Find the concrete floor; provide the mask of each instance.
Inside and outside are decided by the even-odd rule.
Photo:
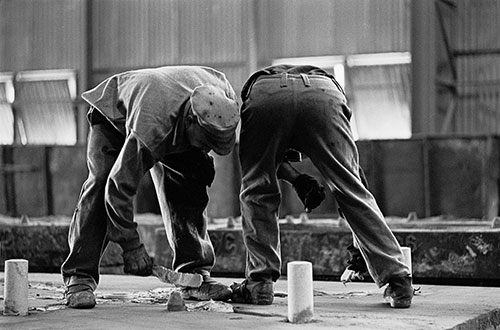
[[[167,312],[165,306],[166,300],[173,287],[152,277],[147,278],[119,275],[103,275],[97,293],[98,305],[92,310],[77,310],[65,308],[62,296],[63,290],[59,274],[29,273],[29,316],[0,316],[0,329],[114,329],[118,330],[133,329],[288,329],[423,329],[495,329],[500,326],[500,288],[451,286],[415,285],[421,289],[415,297],[411,308],[402,310],[391,309],[382,299],[383,289],[379,289],[372,283],[350,283],[346,286],[339,282],[314,281],[314,321],[307,324],[292,324],[287,322],[286,278],[277,282],[275,303],[270,306],[258,306],[239,304],[200,304],[186,300],[189,311],[179,312]],[[241,279],[221,278],[222,283],[230,284]],[[4,274],[0,273],[2,281],[2,294]]]

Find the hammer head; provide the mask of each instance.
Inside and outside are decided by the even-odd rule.
[[[190,273],[183,273],[174,271],[160,265],[153,265],[153,275],[157,277],[160,281],[182,287],[200,287],[202,283],[203,279],[202,275],[198,274]]]

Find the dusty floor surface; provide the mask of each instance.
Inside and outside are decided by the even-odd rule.
[[[167,312],[166,303],[174,287],[160,282],[154,277],[145,278],[119,275],[103,275],[97,293],[97,306],[90,310],[73,310],[65,307],[60,275],[29,273],[29,316],[0,316],[0,329],[167,329],[305,329],[432,329],[494,329],[500,325],[500,288],[419,285],[415,285],[419,290],[410,309],[398,310],[389,308],[382,298],[383,289],[379,289],[372,283],[350,283],[346,286],[339,282],[314,282],[314,321],[307,324],[292,324],[287,321],[287,283],[285,278],[277,282],[275,303],[270,306],[258,306],[209,302],[201,303],[186,300],[187,311]],[[0,273],[2,298],[0,302],[3,312],[3,284],[4,274]],[[218,279],[227,284],[241,279]]]

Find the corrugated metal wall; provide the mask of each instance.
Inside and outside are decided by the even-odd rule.
[[[191,0],[5,0],[0,2],[0,21],[8,23],[0,25],[2,40],[0,44],[0,71],[17,71],[39,69],[76,69],[82,73],[80,83],[87,89],[84,72],[88,69],[94,74],[88,85],[94,85],[105,76],[119,71],[140,67],[179,64],[205,64],[236,71],[233,77],[240,78],[249,74],[249,29],[254,25],[256,30],[259,65],[268,65],[273,58],[297,56],[324,55],[409,50],[408,0],[315,0],[313,6],[309,0]],[[87,22],[91,23],[92,44],[87,46]],[[250,24],[247,19],[254,10],[257,16],[255,24]],[[91,50],[91,68],[87,68],[87,50]],[[89,7],[92,17],[87,19],[86,15]],[[238,85],[243,82],[239,80],[232,83]]]
[[[457,69],[457,83],[458,95],[452,132],[470,134],[493,133],[498,134],[500,130],[500,26],[498,18],[500,11],[500,2],[496,0],[484,0],[480,1],[468,0],[455,1],[457,6],[446,11],[448,18],[450,43]]]
[[[85,61],[85,0],[9,0],[0,2],[0,71],[14,71],[52,69],[72,69],[83,70]]]
[[[225,72],[237,91],[255,65],[251,65],[253,60],[259,66],[269,65],[274,58],[398,51],[409,51],[410,0],[159,0],[2,0],[0,4],[0,72],[48,69],[73,69],[78,70],[80,91],[93,86],[111,73],[141,67],[180,64],[199,64],[213,66]],[[445,21],[452,50],[456,52],[457,86],[460,95],[452,115],[449,132],[466,133],[498,133],[500,129],[499,93],[500,71],[500,41],[498,15],[500,11],[500,2],[493,0],[463,0],[453,2],[456,6],[446,10]],[[256,59],[251,58],[250,40],[256,38]],[[255,22],[248,22],[255,13]],[[93,36],[87,38],[89,30]]]
[[[121,1],[99,0],[92,2],[93,6],[92,10],[93,16],[90,22],[92,31],[93,51],[92,55],[93,63],[93,70],[99,71],[120,71],[127,68],[141,67],[145,65],[155,66],[172,63],[178,58],[177,49],[178,21],[177,17],[178,7],[176,2],[168,1]]]
[[[259,2],[259,57],[263,59],[298,56],[349,54],[400,51],[406,51],[410,50],[409,41],[409,0],[371,0],[337,0],[333,1],[325,0],[314,1],[302,0],[268,0]]]
[[[73,69],[79,72],[79,92],[94,85],[112,73],[142,67],[182,64],[196,64],[212,66],[224,72],[237,91],[253,69],[270,64],[273,59],[286,57],[410,51],[410,0],[147,0],[0,0],[0,72],[51,69]],[[471,133],[500,132],[499,86],[500,76],[500,59],[497,51],[500,47],[499,22],[500,2],[495,0],[462,0],[453,2],[457,6],[447,11],[446,21],[453,50],[463,52],[456,59],[458,89],[463,97],[455,109],[451,126],[453,132]],[[463,54],[483,50],[485,54]],[[24,184],[29,187],[29,177]]]
[[[192,64],[212,66],[224,71],[233,84],[240,85],[249,73],[247,69],[247,34],[244,16],[249,7],[249,2],[244,0],[186,1],[134,1],[94,0],[92,23],[93,39],[93,70],[96,74],[91,81],[93,85],[109,74],[133,68],[167,65]]]

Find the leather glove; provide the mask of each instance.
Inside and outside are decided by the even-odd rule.
[[[124,263],[124,272],[128,274],[143,276],[148,276],[152,274],[153,263],[152,259],[147,252],[143,244],[141,244],[137,247],[129,250],[124,251],[122,255]]]
[[[297,177],[293,183],[293,186],[297,193],[297,194],[304,205],[305,209],[308,213],[313,209],[320,205],[325,198],[325,187],[318,182],[315,178],[306,174],[302,174]]]
[[[344,272],[341,277],[341,280],[344,284],[351,281],[356,280],[364,280],[365,277],[369,276],[369,274],[366,263],[359,249],[358,249],[351,243],[347,248],[350,258],[347,262],[347,266]]]
[[[350,244],[347,248],[349,255],[350,253],[350,258],[347,263],[349,269],[359,272],[364,273],[368,272],[367,266],[365,261],[359,249],[357,248],[352,244]]]

